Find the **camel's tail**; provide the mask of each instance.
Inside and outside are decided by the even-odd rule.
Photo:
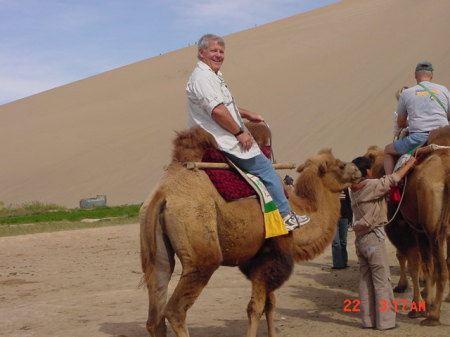
[[[165,197],[161,190],[157,188],[146,201],[142,206],[140,210],[140,234],[141,260],[142,270],[144,274],[140,285],[146,285],[150,280],[154,271],[156,255],[156,233],[157,225],[159,222],[159,216],[162,208],[165,202]]]

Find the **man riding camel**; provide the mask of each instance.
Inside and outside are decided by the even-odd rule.
[[[417,64],[415,71],[415,77],[417,85],[404,90],[399,97],[397,108],[397,124],[399,128],[409,127],[409,135],[405,137],[387,145],[384,151],[384,168],[387,175],[392,174],[395,164],[395,158],[410,151],[426,142],[430,131],[442,127],[449,125],[450,115],[450,93],[446,87],[432,82],[434,68],[430,62],[421,62]]]
[[[238,108],[222,76],[220,69],[224,60],[225,50],[225,43],[222,37],[211,34],[206,34],[198,41],[198,62],[188,81],[186,89],[188,113],[188,127],[198,125],[214,136],[220,150],[235,164],[240,168],[260,178],[269,192],[279,210],[288,231],[290,231],[303,225],[311,220],[307,215],[296,215],[291,209],[278,176],[269,159],[262,153],[251,135],[245,127],[242,118],[255,122],[260,122],[264,120],[262,116],[244,109]]]

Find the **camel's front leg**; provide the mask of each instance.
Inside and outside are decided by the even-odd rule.
[[[252,279],[252,296],[250,301],[248,305],[247,311],[249,323],[246,337],[257,337],[257,331],[261,317],[264,311],[266,304],[267,296],[267,292],[265,283],[260,281],[256,279]],[[274,337],[270,333],[269,329],[269,337]],[[271,312],[269,315],[272,316]]]
[[[274,323],[274,316],[273,318],[274,311],[276,304],[276,299],[275,295],[273,291],[269,291],[266,300],[265,310],[264,308],[268,329],[268,337],[277,337],[277,336]]]
[[[399,293],[404,293],[408,287],[408,281],[406,271],[407,258],[398,250],[396,252],[396,256],[399,262],[400,270],[400,278],[397,285],[393,290],[394,292]]]
[[[419,280],[420,280],[419,275],[419,262],[418,257],[414,255],[416,258],[412,258],[411,254],[408,259],[408,268],[412,279],[413,289],[413,298],[412,303],[415,303],[417,307],[422,300],[421,296]],[[411,310],[408,314],[408,318],[416,318],[425,316],[427,312],[416,310]]]

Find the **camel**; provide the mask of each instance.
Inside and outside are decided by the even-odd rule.
[[[144,274],[143,283],[148,287],[149,303],[147,330],[152,337],[166,337],[166,318],[177,337],[189,337],[186,321],[186,314],[208,282],[211,276],[219,266],[238,266],[252,284],[252,295],[247,309],[248,321],[247,337],[256,337],[260,318],[265,314],[269,337],[277,337],[273,319],[275,304],[275,291],[288,279],[293,269],[294,261],[305,261],[313,258],[324,251],[330,244],[334,236],[340,208],[339,192],[360,177],[360,173],[353,164],[340,161],[333,156],[331,150],[323,150],[298,167],[299,175],[296,180],[294,190],[288,193],[293,210],[311,216],[310,223],[288,234],[264,240],[263,217],[258,199],[250,198],[227,202],[216,191],[205,172],[198,170],[188,170],[181,163],[185,161],[199,161],[205,148],[215,145],[214,140],[199,127],[179,133],[174,142],[175,147],[172,158],[159,183],[144,203],[140,213],[140,223],[141,261]],[[168,284],[175,265],[175,253],[181,262],[182,272],[179,282],[168,301]],[[248,125],[258,144],[264,145],[260,135],[255,135],[255,129]]]
[[[421,300],[419,285],[419,270],[422,269],[426,280],[426,294],[427,318],[420,323],[429,326],[439,325],[440,310],[446,284],[449,278],[450,260],[450,235],[449,231],[450,215],[450,149],[441,149],[424,154],[421,163],[409,174],[399,212],[386,227],[386,231],[389,238],[399,251],[407,260],[413,283],[413,303],[418,304]],[[450,146],[450,126],[431,131],[428,143],[444,146]],[[414,318],[423,315],[420,311],[411,310],[408,317]],[[447,244],[447,257],[443,256]],[[450,293],[445,300],[450,301]],[[372,162],[376,165],[376,161]]]

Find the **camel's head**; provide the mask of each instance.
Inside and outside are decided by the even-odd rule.
[[[383,176],[384,175],[383,154],[383,150],[379,147],[375,145],[369,147],[367,151],[363,156],[367,158],[371,161],[372,170],[374,177],[378,178]]]
[[[320,150],[318,154],[310,158],[303,164],[298,167],[297,170],[300,174],[295,185],[297,195],[310,198],[308,191],[315,189],[314,185],[318,183],[317,179],[321,180],[323,185],[333,192],[339,192],[348,187],[353,183],[357,181],[361,178],[361,173],[353,163],[348,162],[344,162],[334,157],[330,149]]]

